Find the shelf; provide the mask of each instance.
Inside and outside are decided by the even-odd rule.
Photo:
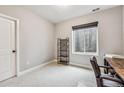
[[[61,60],[58,62],[66,62],[68,61]]]
[[[58,52],[56,53],[58,53],[57,55],[58,59],[57,57],[58,61],[59,62],[64,64],[68,64],[69,62],[69,38],[67,39],[58,39],[57,44],[57,48]]]
[[[60,57],[70,57],[66,55],[59,55],[61,56],[57,56]]]
[[[61,50],[59,51],[63,51],[66,52],[70,50]]]

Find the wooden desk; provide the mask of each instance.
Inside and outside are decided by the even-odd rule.
[[[105,58],[105,59],[108,63],[115,71],[122,80],[124,81],[124,59],[120,59],[112,58]]]

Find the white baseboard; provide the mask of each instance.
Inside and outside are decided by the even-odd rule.
[[[30,72],[44,66],[50,63],[55,62],[55,60],[51,60],[51,61],[43,63],[34,67],[27,69],[23,71],[19,72],[18,76],[20,76]]]
[[[79,64],[70,62],[69,64],[71,65],[80,67],[85,68],[91,70],[93,69],[90,67],[91,66]]]
[[[71,65],[84,68],[91,70],[92,70],[92,67],[91,67],[87,65],[78,64],[73,62],[70,62],[69,65]],[[54,62],[57,62],[57,59],[54,59]]]
[[[57,62],[57,59],[52,60],[55,62]]]

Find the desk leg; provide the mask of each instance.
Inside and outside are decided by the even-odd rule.
[[[104,61],[104,66],[108,66],[109,65],[107,61],[106,60],[105,58]],[[104,70],[105,75],[106,74],[108,74],[108,69],[106,67]]]

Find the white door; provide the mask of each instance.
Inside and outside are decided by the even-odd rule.
[[[15,53],[11,51],[15,50],[15,22],[11,20],[4,18],[0,17],[0,81],[7,79],[11,77],[15,76]]]

